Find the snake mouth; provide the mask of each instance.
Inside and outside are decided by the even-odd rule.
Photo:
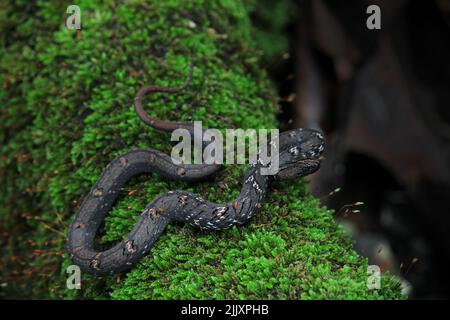
[[[282,180],[288,180],[303,177],[311,174],[315,172],[320,169],[320,165],[321,161],[317,158],[318,159],[312,158],[308,158],[306,159],[302,159],[295,162],[296,163],[285,164],[281,167],[278,173],[275,177],[275,179]]]
[[[303,175],[305,176],[313,173],[320,169],[321,162],[320,157],[316,159],[308,159],[301,161],[303,169],[302,174]]]

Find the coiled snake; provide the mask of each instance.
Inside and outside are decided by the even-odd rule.
[[[320,166],[319,158],[324,148],[324,141],[320,132],[306,129],[296,129],[279,134],[279,171],[275,176],[263,175],[259,172],[263,164],[250,165],[245,175],[240,195],[234,200],[226,204],[218,204],[210,202],[194,194],[182,190],[170,191],[158,197],[145,208],[132,230],[123,241],[104,251],[97,251],[94,247],[94,239],[97,231],[107,213],[111,208],[124,184],[136,175],[149,172],[155,172],[169,179],[192,182],[207,178],[219,170],[221,166],[216,164],[174,164],[170,156],[154,149],[136,149],[119,156],[109,163],[80,206],[69,228],[67,249],[74,263],[86,272],[101,276],[124,271],[130,268],[146,254],[165,229],[166,225],[173,221],[184,222],[203,229],[216,230],[226,229],[236,224],[243,224],[257,213],[265,198],[270,180],[275,179],[286,179],[304,176],[315,172]],[[143,110],[142,97],[152,93],[175,93],[185,88],[189,83],[192,73],[192,68],[189,76],[182,86],[175,88],[166,88],[154,86],[145,87],[138,92],[135,99],[135,110],[143,122],[160,131],[169,131],[179,128],[188,129],[193,135],[193,125],[159,120],[151,117]]]

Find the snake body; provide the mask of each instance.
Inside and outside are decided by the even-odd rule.
[[[285,179],[304,176],[314,172],[319,168],[320,162],[319,158],[324,148],[324,141],[320,132],[306,129],[296,129],[279,134],[279,172],[276,176],[261,175],[260,170],[264,165],[260,162],[250,166],[245,175],[241,191],[237,198],[225,204],[213,203],[184,190],[170,191],[158,197],[147,206],[129,234],[125,238],[110,249],[99,251],[94,248],[94,241],[98,228],[113,205],[122,187],[134,176],[144,173],[155,172],[171,180],[194,182],[207,178],[219,170],[221,166],[216,164],[175,164],[167,154],[151,148],[132,150],[112,160],[107,166],[80,206],[69,228],[67,249],[74,263],[86,272],[101,276],[122,272],[130,268],[147,253],[163,232],[168,223],[177,221],[187,223],[193,226],[209,230],[224,230],[236,224],[243,224],[257,213],[266,196],[270,181],[274,179]],[[148,115],[143,109],[142,98],[149,94],[158,92],[175,93],[187,86],[191,77],[191,73],[183,85],[177,88],[167,88],[152,86],[145,87],[138,92],[135,99],[135,106],[138,116],[147,124],[160,131],[169,131],[183,127],[193,133],[193,125],[159,120]]]

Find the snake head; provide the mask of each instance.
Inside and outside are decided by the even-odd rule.
[[[321,132],[314,130],[300,128],[281,133],[279,139],[280,144],[279,163],[279,170],[276,176],[277,179],[291,179],[308,175],[317,171],[320,167],[320,157],[324,149],[324,138]]]

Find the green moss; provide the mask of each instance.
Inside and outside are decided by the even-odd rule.
[[[193,80],[186,91],[176,96],[156,96],[148,99],[148,111],[159,118],[182,121],[202,120],[205,127],[224,128],[276,128],[276,93],[260,63],[261,53],[252,37],[249,13],[257,2],[225,1],[86,1],[77,2],[82,11],[82,33],[65,29],[65,5],[60,2],[5,1],[0,8],[0,17],[9,17],[0,24],[1,49],[0,60],[0,118],[0,173],[2,180],[0,197],[1,245],[4,249],[1,259],[1,280],[3,295],[22,297],[147,299],[196,298],[318,299],[323,298],[399,298],[399,291],[392,279],[385,274],[381,291],[368,291],[365,285],[367,261],[353,251],[351,241],[334,222],[330,212],[319,206],[319,202],[310,195],[303,181],[275,184],[260,214],[245,225],[221,232],[202,232],[185,225],[171,225],[145,258],[128,273],[102,280],[83,274],[82,290],[72,291],[65,288],[65,267],[70,264],[64,248],[67,227],[77,207],[108,162],[116,156],[133,148],[150,147],[169,152],[168,136],[154,131],[140,122],[133,110],[133,97],[139,88],[150,83],[165,86],[174,86],[184,81],[191,58],[194,65]],[[194,186],[164,180],[151,174],[138,177],[129,182],[102,227],[101,244],[107,246],[121,239],[130,229],[145,205],[165,190],[182,188],[197,193],[213,201],[224,202],[238,194],[244,168],[227,166],[212,180]]]

